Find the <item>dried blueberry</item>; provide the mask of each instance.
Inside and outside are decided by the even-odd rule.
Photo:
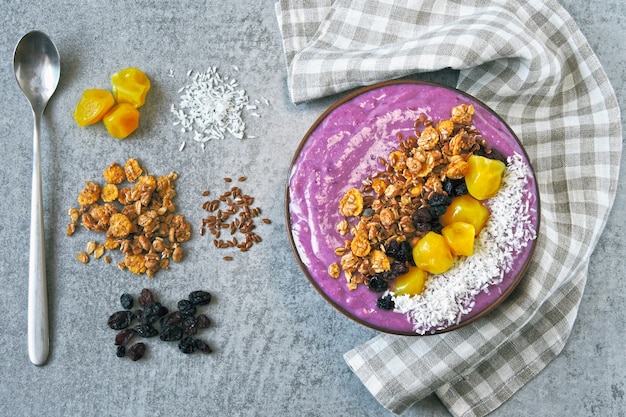
[[[446,211],[448,206],[446,205],[430,205],[429,210],[431,215],[436,218],[443,215]]]
[[[430,206],[446,206],[450,205],[452,199],[448,196],[443,194],[435,194],[428,202]]]
[[[189,300],[180,300],[177,304],[178,309],[184,317],[188,316],[192,316],[195,315],[197,310],[193,302]]]
[[[384,310],[393,310],[395,307],[395,303],[391,295],[387,295],[382,297],[377,300],[377,307]]]
[[[415,265],[413,258],[411,245],[408,241],[404,241],[399,244],[399,249],[394,259],[400,262],[408,262],[413,265]]]
[[[140,324],[136,326],[135,325],[134,329],[137,334],[142,337],[149,338],[158,335],[158,331],[152,325],[148,324]]]
[[[186,354],[192,353],[194,352],[196,348],[194,340],[192,337],[188,336],[180,340],[179,344],[178,346],[181,351]]]
[[[110,328],[114,330],[119,330],[127,328],[131,323],[134,317],[134,313],[125,309],[124,311],[119,311],[112,314],[109,318],[107,323]]]
[[[468,190],[465,180],[461,180],[456,186],[455,189],[455,196],[460,196],[468,194],[469,191]]]
[[[176,325],[174,326],[169,326],[163,328],[160,335],[160,339],[164,341],[175,341],[180,340],[183,336],[183,330],[181,326]]]
[[[381,277],[377,275],[373,275],[370,279],[368,283],[368,288],[373,291],[376,292],[383,292],[387,290],[388,288],[388,284],[386,280]]]
[[[134,303],[132,295],[128,294],[129,293],[125,293],[121,295],[120,300],[121,304],[124,309],[128,310],[132,309]]]
[[[194,291],[189,294],[188,300],[194,305],[205,305],[210,303],[212,296],[209,292],[203,291]]]
[[[137,332],[133,329],[131,328],[127,328],[122,330],[116,335],[115,340],[115,345],[125,345],[133,338],[136,333]]]
[[[118,345],[116,351],[116,356],[120,358],[124,357],[126,353],[126,349],[124,345]]]
[[[146,345],[142,342],[138,342],[133,345],[128,349],[128,353],[130,358],[132,361],[136,361],[142,358],[145,353],[146,349]]]
[[[378,275],[386,281],[390,281],[406,273],[409,269],[405,262],[394,261],[391,264],[389,270]]]
[[[142,322],[146,324],[151,324],[155,322],[160,318],[168,313],[168,309],[160,304],[159,302],[153,302],[147,305],[146,305],[143,311],[142,316]]]

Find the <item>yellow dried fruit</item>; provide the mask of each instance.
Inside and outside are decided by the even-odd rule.
[[[103,175],[106,182],[110,184],[119,184],[123,182],[126,178],[125,171],[121,166],[116,163],[112,163],[111,165],[104,170]]]
[[[341,200],[339,206],[340,213],[344,216],[348,217],[353,216],[359,216],[363,209],[363,197],[360,191],[355,188],[353,188],[347,191],[347,192]]]
[[[87,181],[85,187],[78,196],[78,203],[83,207],[91,205],[97,202],[98,198],[99,200],[101,190],[99,185],[91,181]]]
[[[111,216],[109,228],[107,233],[112,237],[123,238],[129,235],[132,230],[132,223],[127,216],[121,213],[116,213]]]
[[[127,137],[137,129],[139,125],[139,121],[140,113],[134,106],[128,103],[119,103],[104,115],[103,122],[110,135],[118,139],[123,139]]]
[[[142,175],[143,171],[137,160],[133,158],[129,158],[125,164],[124,170],[126,175],[126,179],[130,182],[134,182]]]
[[[103,187],[101,193],[101,197],[104,202],[110,202],[115,201],[118,197],[118,189],[116,185],[114,184],[107,184],[107,185]]]
[[[107,91],[99,89],[86,89],[83,93],[73,113],[73,117],[78,126],[82,127],[96,123],[103,119],[104,114],[110,110],[114,106],[115,102],[113,95]]]

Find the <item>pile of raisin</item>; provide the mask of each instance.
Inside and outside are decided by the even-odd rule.
[[[126,348],[134,337],[151,338],[158,336],[161,341],[168,342],[178,342],[179,350],[186,354],[198,351],[207,354],[213,352],[208,344],[196,336],[199,330],[209,327],[210,319],[203,313],[198,314],[198,307],[209,304],[212,296],[208,291],[194,291],[190,293],[187,299],[180,300],[177,304],[177,310],[171,311],[156,300],[151,290],[143,289],[137,300],[141,308],[134,310],[134,297],[127,293],[121,295],[120,302],[123,309],[112,314],[108,320],[108,325],[111,329],[119,331],[115,337],[116,353],[118,357],[128,356],[133,362],[142,358],[146,350],[146,343],[138,342]]]

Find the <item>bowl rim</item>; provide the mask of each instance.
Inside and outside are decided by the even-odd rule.
[[[435,82],[411,79],[396,79],[375,83],[371,85],[362,87],[348,93],[331,104],[316,120],[309,128],[301,140],[289,165],[287,180],[285,186],[284,206],[286,219],[285,223],[291,249],[300,268],[309,282],[316,290],[333,308],[352,320],[371,329],[388,334],[408,336],[428,336],[445,333],[456,330],[488,315],[509,297],[525,276],[536,249],[539,236],[541,219],[541,201],[536,174],[525,148],[517,135],[504,119],[489,106],[470,94],[451,86]],[[407,84],[429,86],[443,88],[464,96],[479,104],[502,123],[517,143],[530,170],[533,181],[533,191],[536,196],[536,237],[530,243],[531,247],[523,264],[509,286],[502,291],[498,298],[481,311],[470,317],[455,324],[442,329],[438,329],[421,334],[414,331],[406,331],[390,329],[370,322],[354,315],[323,291],[302,260],[297,247],[292,231],[292,225],[289,206],[291,201],[290,185],[294,166],[311,135],[330,114],[342,105],[367,92],[389,86]]]

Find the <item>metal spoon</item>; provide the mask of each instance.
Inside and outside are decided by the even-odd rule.
[[[23,36],[18,43],[14,52],[14,70],[16,79],[21,89],[30,103],[34,119],[33,154],[31,209],[29,277],[28,306],[28,344],[30,361],[36,365],[42,365],[47,361],[49,350],[49,331],[44,236],[41,169],[40,158],[40,128],[42,116],[48,102],[56,89],[60,76],[60,58],[58,50],[47,35],[39,31],[32,31]]]

